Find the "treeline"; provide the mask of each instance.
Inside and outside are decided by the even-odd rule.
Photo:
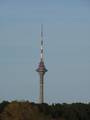
[[[4,102],[0,103],[0,120],[90,120],[90,103],[86,104],[82,103],[78,103],[66,104],[67,103],[61,104],[54,104],[50,105],[43,103],[45,104],[38,104],[32,103],[28,101],[19,102],[17,101],[10,102],[6,101],[2,101]]]

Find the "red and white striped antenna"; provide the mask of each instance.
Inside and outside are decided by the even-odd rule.
[[[43,24],[41,24],[41,61],[43,61]]]

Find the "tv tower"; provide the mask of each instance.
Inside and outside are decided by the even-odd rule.
[[[40,61],[37,69],[35,70],[39,73],[40,79],[40,91],[39,102],[40,104],[44,103],[44,76],[47,71],[47,70],[44,64],[43,50],[43,25],[41,23],[41,43],[40,56]]]

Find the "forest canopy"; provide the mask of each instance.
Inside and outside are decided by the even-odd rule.
[[[90,120],[90,103],[87,104],[83,103],[79,103],[65,104],[67,103],[59,104],[61,103],[49,105],[45,103],[41,104],[32,103],[28,101],[14,101],[10,102],[6,101],[2,101],[4,102],[0,103],[0,120]]]

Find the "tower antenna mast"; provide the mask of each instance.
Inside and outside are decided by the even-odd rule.
[[[41,24],[41,60],[42,62],[44,58],[43,57],[43,24]]]

